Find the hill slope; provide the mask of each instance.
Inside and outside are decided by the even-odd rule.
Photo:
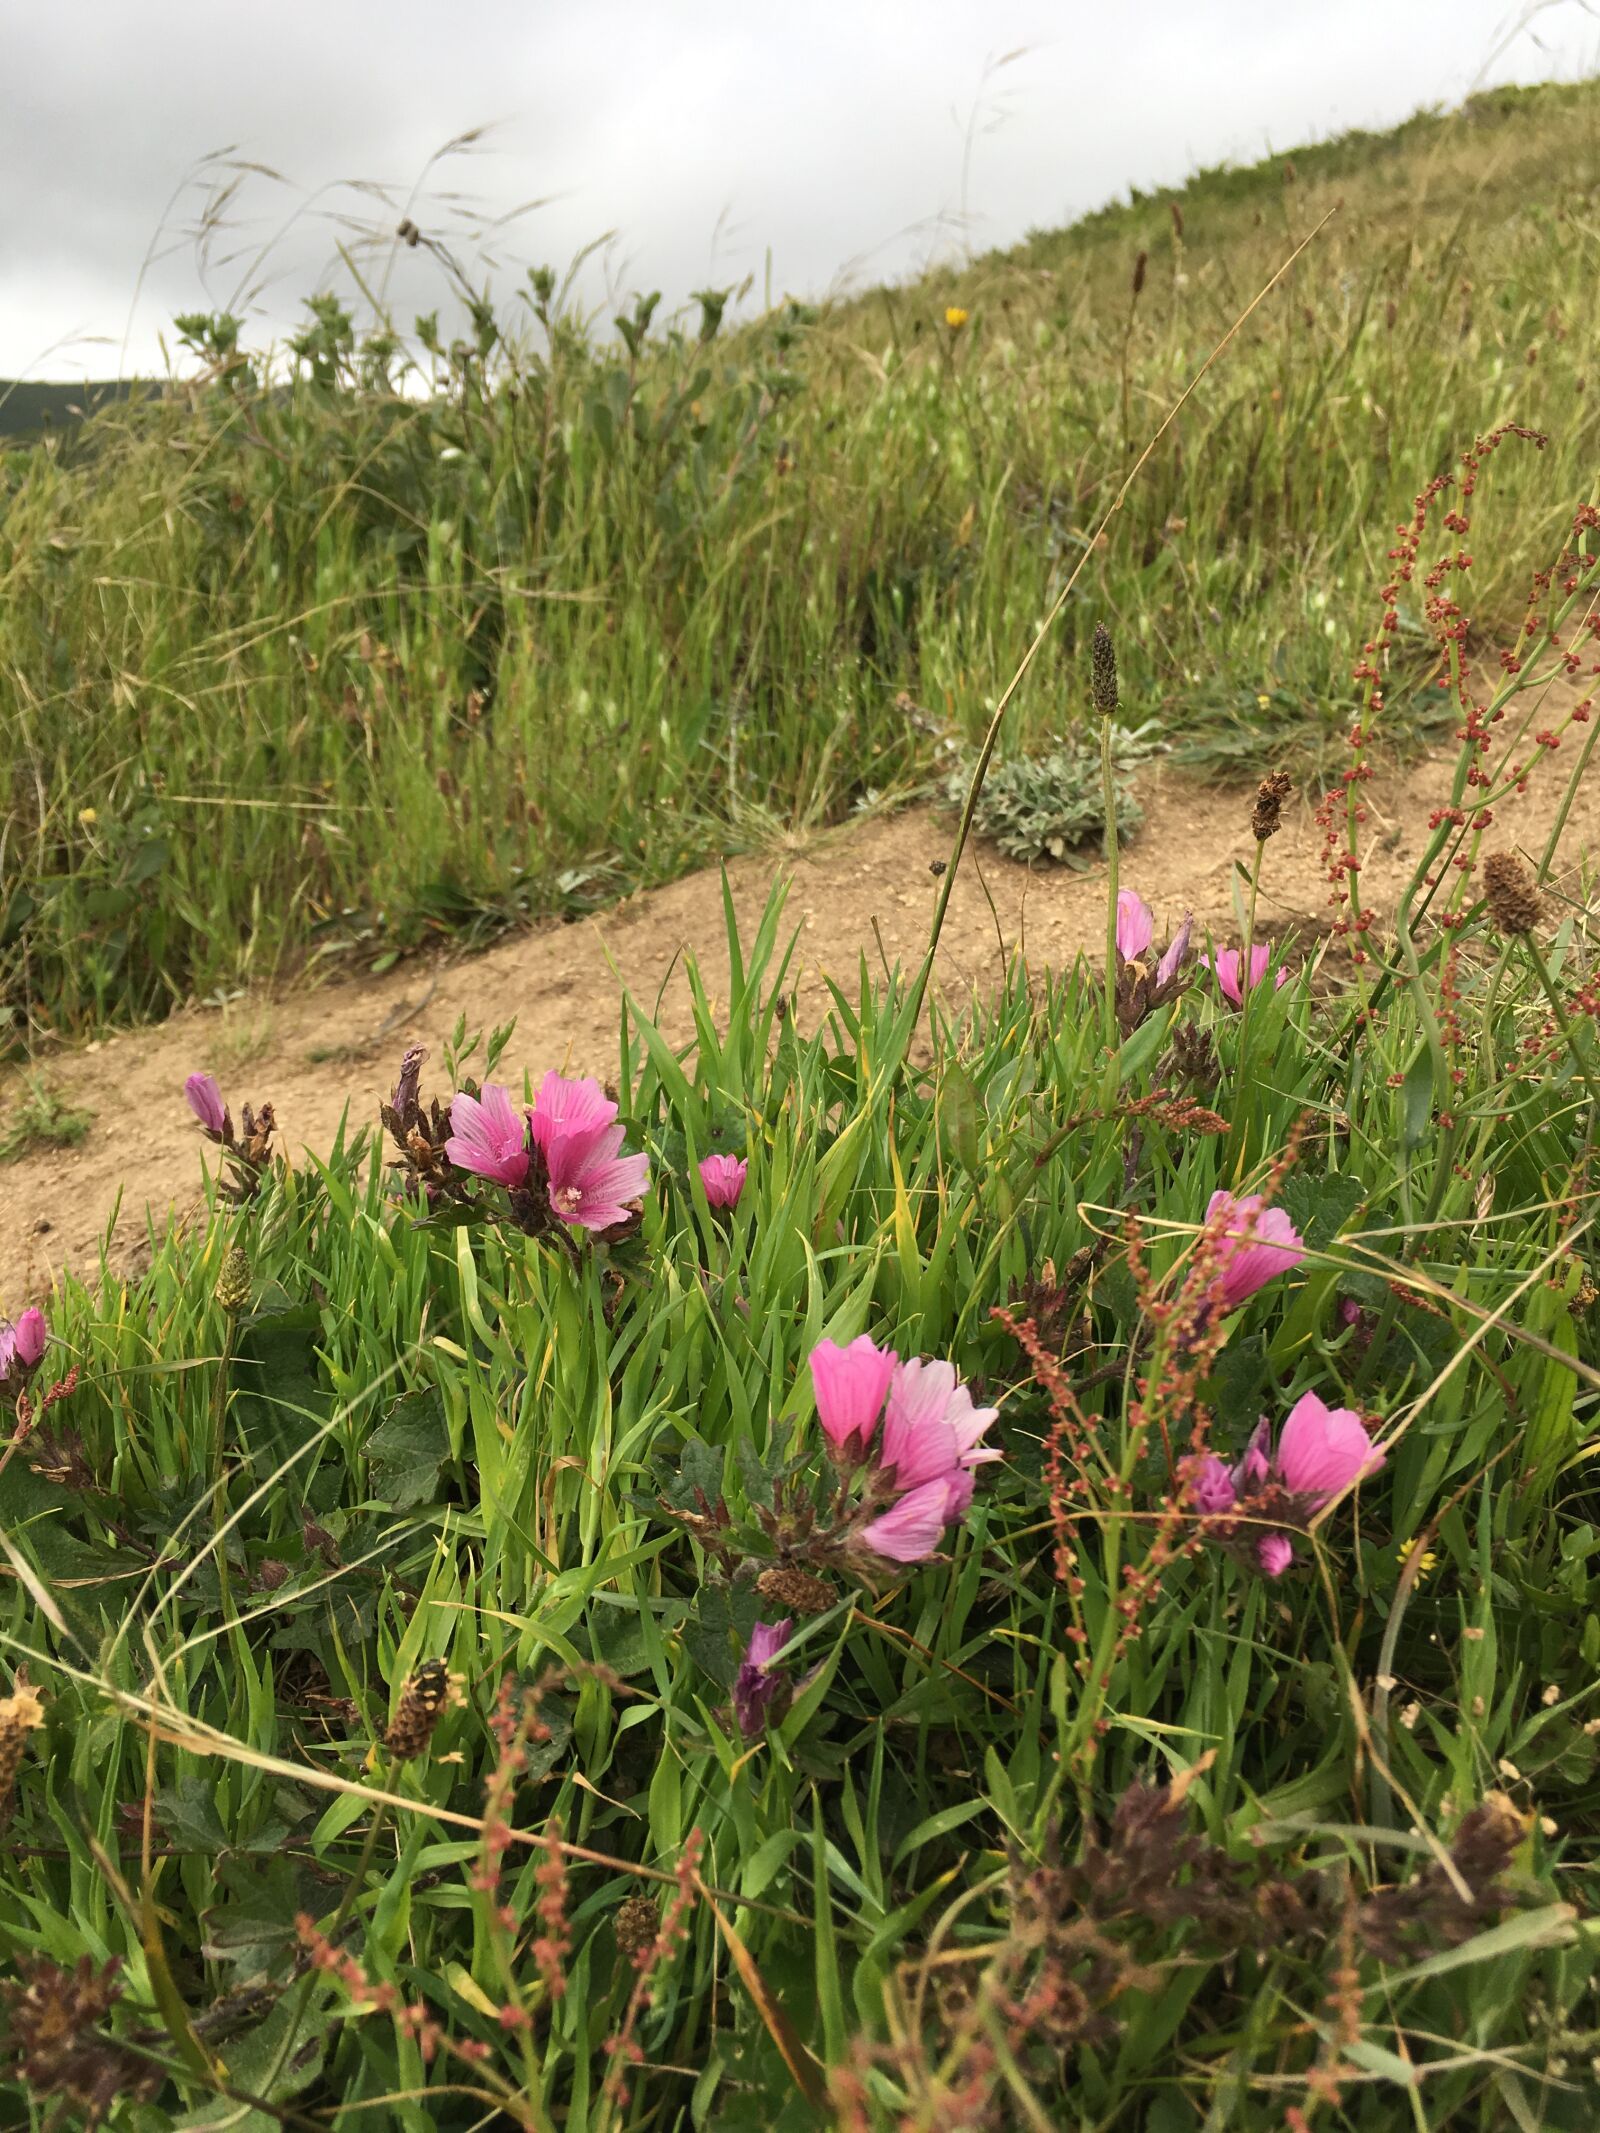
[[[1185,756],[1225,768],[1284,755],[1314,774],[1351,718],[1350,663],[1371,631],[1392,528],[1423,484],[1491,426],[1516,421],[1550,438],[1501,450],[1478,497],[1471,598],[1482,625],[1513,623],[1532,567],[1549,559],[1600,458],[1590,367],[1599,319],[1600,87],[1510,92],[1135,201],[954,273],[819,312],[794,304],[735,334],[635,317],[618,343],[596,350],[535,280],[536,351],[480,309],[467,339],[419,355],[434,395],[401,394],[393,338],[363,338],[331,299],[312,311],[293,391],[262,390],[246,362],[172,400],[105,409],[73,436],[0,458],[0,751],[8,783],[0,978],[17,1032],[153,1013],[309,956],[382,960],[430,934],[579,909],[795,822],[840,819],[865,793],[915,786],[974,734],[1142,447],[1239,312],[1330,207],[1340,210],[1246,325],[1151,457],[1016,700],[1007,746],[1024,750],[1084,713],[1084,639],[1096,619],[1116,633],[1129,720],[1156,719]],[[1417,603],[1402,600],[1391,719],[1415,727],[1429,657]]]

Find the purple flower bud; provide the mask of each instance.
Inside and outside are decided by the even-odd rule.
[[[1194,926],[1193,913],[1186,913],[1177,934],[1157,964],[1156,981],[1158,986],[1164,986],[1174,978],[1188,953]]]
[[[217,1082],[210,1073],[194,1072],[187,1077],[184,1086],[187,1101],[204,1131],[215,1140],[223,1138],[227,1129],[228,1113]]]
[[[787,1697],[791,1685],[786,1675],[772,1671],[774,1661],[787,1643],[792,1631],[792,1618],[771,1625],[755,1624],[733,1688],[733,1711],[740,1733],[748,1739],[765,1730],[773,1705],[780,1696]]]

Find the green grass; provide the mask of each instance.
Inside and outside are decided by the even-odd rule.
[[[18,1766],[0,1874],[0,1931],[32,1985],[10,1990],[9,2124],[38,2124],[71,2083],[117,2095],[111,2125],[361,2128],[954,2129],[1588,2128],[1594,2112],[1600,1697],[1595,975],[1589,914],[1555,897],[1533,935],[1503,933],[1481,901],[1483,833],[1444,822],[1354,989],[1330,990],[1304,944],[1277,944],[1292,980],[1231,1012],[1203,981],[1123,1037],[1092,970],[1026,971],[914,1059],[918,991],[861,978],[809,1037],[786,1015],[782,892],[734,954],[728,1000],[715,1016],[696,976],[696,1041],[676,1054],[635,1002],[625,1008],[615,1077],[630,1139],[653,1163],[639,1234],[572,1252],[509,1227],[488,1187],[465,1222],[398,1204],[368,1123],[196,1237],[165,1236],[144,1278],[65,1287],[38,1387],[74,1371],[70,1389],[0,1450],[0,1650],[44,1701],[40,1726],[0,1733]],[[824,1565],[829,1604],[796,1629],[792,1707],[742,1739],[725,1710],[770,1537],[761,1520],[787,1486],[830,1496],[806,1366],[816,1341],[867,1333],[905,1355],[946,1356],[999,1412],[1001,1447],[942,1563],[862,1580]],[[1380,1422],[1387,1463],[1297,1540],[1298,1566],[1270,1582],[1197,1528],[1174,1475],[1198,1441],[1233,1454],[1307,1389]],[[1309,1248],[1229,1319],[1195,1314],[1211,1279],[1199,1234],[1212,1190],[1266,1185]],[[1501,688],[1488,802],[1517,770],[1551,659],[1548,645]],[[117,1967],[64,2054],[18,2053],[78,1962]],[[422,1753],[384,1749],[408,1679],[440,1660],[460,1681]],[[423,1095],[516,1067],[512,1032],[481,1050],[458,1032]],[[707,1208],[694,1169],[709,1148],[746,1152],[750,1178],[731,1217]],[[1534,769],[1575,789],[1594,730],[1567,725],[1568,753]],[[996,1309],[1035,1318],[1044,1376]],[[1592,561],[1576,565],[1578,615],[1598,590]]]
[[[1543,551],[1600,460],[1595,387],[1600,91],[1593,84],[1504,95],[1117,207],[964,269],[819,312],[793,303],[734,333],[629,316],[624,338],[594,346],[536,276],[527,297],[546,322],[478,310],[460,342],[360,336],[328,299],[299,340],[293,387],[264,386],[225,325],[185,322],[212,365],[185,395],[105,409],[73,432],[0,456],[0,733],[8,799],[0,847],[0,979],[16,1039],[144,1015],[301,964],[381,960],[446,930],[473,936],[527,915],[581,908],[793,821],[841,818],[865,792],[913,790],[980,730],[1013,656],[1085,549],[1137,452],[1244,306],[1329,208],[1340,211],[1241,331],[1136,481],[1016,702],[1006,747],[1022,755],[1081,716],[1090,623],[1114,627],[1130,724],[1157,716],[1181,757],[1222,770],[1285,755],[1314,775],[1350,720],[1350,682],[1390,535],[1421,485],[1489,426],[1513,418],[1549,433],[1544,453],[1501,454],[1490,480],[1516,553]],[[1419,733],[1422,617],[1403,608],[1394,735]],[[1486,558],[1474,586],[1480,626],[1507,622],[1523,595],[1515,573]]]

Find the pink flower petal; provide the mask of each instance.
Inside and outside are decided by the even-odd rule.
[[[527,1125],[523,1114],[512,1102],[508,1090],[496,1084],[486,1084],[478,1100],[463,1092],[453,1096],[450,1111],[451,1135],[444,1148],[449,1159],[459,1167],[507,1186],[521,1185],[528,1173]]]
[[[1338,1494],[1353,1483],[1381,1468],[1385,1454],[1374,1446],[1359,1415],[1349,1409],[1329,1409],[1315,1393],[1306,1392],[1296,1404],[1283,1426],[1274,1463],[1285,1488],[1318,1504]]]
[[[713,1154],[700,1161],[699,1172],[708,1203],[711,1207],[730,1208],[737,1206],[745,1184],[748,1167],[747,1159],[736,1158],[723,1154]]]
[[[965,1474],[937,1477],[902,1496],[890,1509],[863,1529],[862,1540],[876,1553],[899,1563],[919,1562],[935,1552],[946,1525],[963,1516],[971,1501],[972,1476]]]
[[[1132,890],[1123,890],[1118,893],[1115,933],[1117,951],[1125,961],[1131,961],[1143,955],[1150,945],[1153,936],[1154,918],[1150,907]]]
[[[1279,1534],[1267,1534],[1258,1542],[1256,1551],[1258,1563],[1265,1574],[1275,1578],[1281,1576],[1289,1567],[1293,1560],[1294,1552],[1292,1544],[1287,1537]]]
[[[557,1136],[572,1136],[575,1140],[596,1138],[617,1119],[618,1106],[606,1097],[599,1083],[591,1078],[569,1079],[552,1071],[547,1073],[537,1093],[530,1121],[533,1140],[548,1155]]]
[[[819,1342],[809,1357],[819,1422],[833,1447],[840,1449],[854,1436],[864,1446],[874,1432],[898,1359],[895,1351],[881,1350],[864,1334],[842,1348],[829,1339]]]

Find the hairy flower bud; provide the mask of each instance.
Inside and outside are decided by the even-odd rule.
[[[1524,862],[1512,852],[1490,854],[1485,860],[1483,877],[1485,897],[1491,922],[1502,935],[1509,937],[1525,937],[1534,931],[1542,915],[1542,900]]]

